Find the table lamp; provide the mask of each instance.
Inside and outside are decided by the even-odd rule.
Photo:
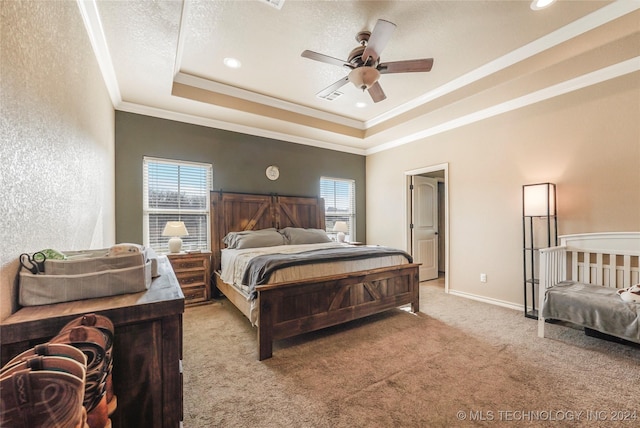
[[[181,236],[187,236],[189,235],[184,223],[185,222],[179,221],[168,221],[166,224],[162,234],[164,236],[170,236],[168,243],[170,253],[179,253],[181,249],[182,245],[182,241]]]
[[[346,222],[344,221],[336,221],[334,225],[333,231],[338,233],[337,234],[336,236],[337,242],[345,242],[345,232],[348,232],[348,226]]]

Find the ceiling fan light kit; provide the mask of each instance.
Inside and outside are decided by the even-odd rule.
[[[357,88],[364,90],[368,89],[376,83],[380,77],[380,73],[377,69],[373,67],[364,66],[362,67],[356,68],[351,71],[348,76],[349,81],[353,83]]]
[[[429,72],[433,65],[433,59],[431,58],[380,63],[380,54],[390,39],[397,25],[379,18],[372,32],[364,31],[357,33],[356,40],[361,45],[351,51],[346,61],[308,50],[303,51],[301,56],[313,60],[344,67],[350,70],[349,74],[321,91],[316,95],[322,98],[334,92],[348,82],[352,82],[357,88],[368,91],[374,102],[379,102],[387,98],[378,81],[381,74],[405,73],[410,72]]]

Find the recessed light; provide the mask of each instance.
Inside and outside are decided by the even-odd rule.
[[[357,102],[356,105],[356,107],[361,108],[365,108],[367,105],[367,103],[363,102]]]
[[[540,10],[545,8],[549,6],[555,2],[557,0],[533,0],[530,6],[532,10]]]
[[[234,58],[226,57],[228,58],[224,58],[223,62],[227,67],[236,69],[241,67],[241,62],[238,60]]]

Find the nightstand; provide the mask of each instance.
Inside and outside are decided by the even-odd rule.
[[[183,292],[185,305],[208,302],[210,293],[210,267],[211,251],[203,251],[202,252],[171,254],[166,254],[169,260]]]

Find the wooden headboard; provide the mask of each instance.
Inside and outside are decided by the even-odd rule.
[[[273,227],[279,229],[287,227],[316,228],[325,229],[325,221],[324,200],[317,197],[304,197],[238,193],[215,191],[210,193],[210,210],[212,253],[212,265],[214,270],[220,270],[220,252],[224,245],[222,241],[227,233],[235,231],[256,230]]]

